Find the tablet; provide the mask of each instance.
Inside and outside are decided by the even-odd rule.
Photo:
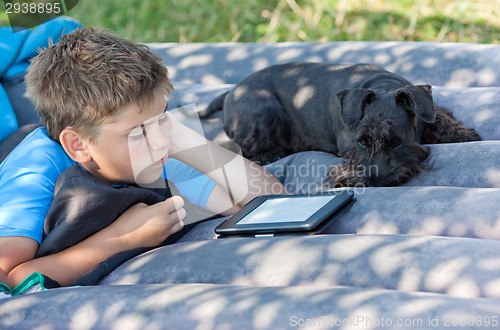
[[[256,197],[235,214],[217,227],[215,228],[215,232],[223,237],[236,235],[241,236],[275,235],[290,234],[313,234],[318,232],[331,222],[355,201],[353,191],[343,190],[344,191],[317,193],[319,194],[273,195],[267,195]]]

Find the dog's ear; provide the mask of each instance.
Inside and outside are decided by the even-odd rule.
[[[346,126],[350,129],[354,129],[360,121],[363,116],[364,112],[364,105],[369,104],[373,102],[375,98],[375,94],[372,90],[368,89],[359,88],[357,89],[347,89],[338,91],[337,95],[340,105],[340,113],[343,121]]]
[[[432,86],[428,85],[409,85],[411,86],[406,86],[397,90],[395,95],[396,103],[414,115],[418,116],[423,121],[427,123],[433,123],[436,118],[436,111],[432,95]]]

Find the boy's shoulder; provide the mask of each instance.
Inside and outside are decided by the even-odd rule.
[[[52,168],[60,173],[70,166],[75,164],[66,153],[60,144],[53,140],[49,137],[45,128],[39,127],[34,130],[23,139],[6,158],[0,165],[0,172],[12,168],[28,168],[34,171],[42,173]]]
[[[0,165],[0,198],[2,202],[0,206],[0,228],[10,228],[3,232],[0,236],[23,236],[33,238],[40,243],[42,239],[43,227],[46,212],[49,208],[53,198],[53,190],[59,174],[72,165],[72,161],[66,154],[63,148],[49,137],[44,129],[40,128],[30,133],[6,158]]]

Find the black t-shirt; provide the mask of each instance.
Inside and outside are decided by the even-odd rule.
[[[54,193],[54,198],[46,217],[44,224],[44,237],[35,257],[40,257],[56,253],[76,244],[108,226],[130,207],[140,202],[150,205],[163,201],[173,195],[180,195],[174,185],[163,178],[158,179],[165,181],[164,188],[147,188],[131,185],[117,188],[97,180],[77,165],[74,165],[65,170],[58,178]],[[99,280],[126,260],[150,249],[151,248],[140,248],[115,255],[97,266],[74,284],[85,285],[96,284]],[[214,215],[190,202],[182,196],[185,202],[186,218],[207,219]],[[170,236],[160,245],[166,245],[174,243],[195,225],[187,225],[180,231]]]

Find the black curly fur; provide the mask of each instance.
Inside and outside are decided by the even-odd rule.
[[[457,121],[451,112],[445,108],[440,106],[435,107],[437,111],[435,123],[425,124],[420,143],[426,144],[451,143],[473,141],[478,141],[482,139],[474,129],[464,127],[461,121]]]
[[[219,110],[224,109],[224,128],[229,138],[240,145],[244,156],[261,164],[266,164],[293,153],[312,150],[328,152],[347,159],[344,163],[331,168],[330,175],[324,182],[325,187],[350,186],[391,186],[406,182],[411,178],[432,167],[429,161],[430,148],[420,144],[460,142],[481,140],[476,131],[465,127],[455,119],[450,111],[434,104],[431,85],[414,85],[402,77],[389,72],[379,67],[367,64],[342,65],[338,64],[303,62],[295,62],[275,65],[255,73],[241,82],[232,90],[214,99],[202,115],[207,116]]]
[[[396,152],[396,157],[403,160],[389,175],[380,173],[375,165],[372,167],[363,165],[365,160],[357,157],[355,149],[348,156],[348,160],[338,165],[330,167],[329,175],[323,183],[323,188],[356,187],[379,186],[394,186],[406,182],[411,178],[417,176],[419,173],[430,170],[432,166],[428,161],[428,157],[430,153],[430,148],[416,144],[409,146],[401,147]]]
[[[381,122],[362,125],[358,128],[356,140],[365,142],[367,147],[365,154],[360,154],[354,149],[346,155],[347,160],[341,164],[331,167],[329,176],[323,183],[325,188],[340,187],[381,186],[393,186],[404,183],[421,173],[431,169],[433,165],[429,162],[430,148],[415,144],[404,146],[400,145],[401,140],[393,128],[393,123],[389,120],[382,120]],[[444,107],[436,106],[436,119],[434,123],[425,123],[419,143],[426,144],[451,143],[455,142],[478,141],[482,139],[474,129],[464,127],[462,123],[456,120],[451,112]],[[370,164],[370,160],[373,156],[381,151],[391,153],[394,170],[390,173],[381,173],[365,164]]]
[[[381,186],[392,186],[406,182],[412,177],[431,168],[427,160],[430,153],[430,148],[421,146],[417,144],[403,145],[403,141],[394,130],[394,121],[386,119],[379,122],[371,121],[359,126],[356,137],[357,143],[362,142],[363,147],[358,150],[353,149],[346,155],[347,161],[341,164],[331,167],[329,176],[324,183],[324,188],[338,187]],[[376,158],[379,154],[389,155],[381,161]]]

